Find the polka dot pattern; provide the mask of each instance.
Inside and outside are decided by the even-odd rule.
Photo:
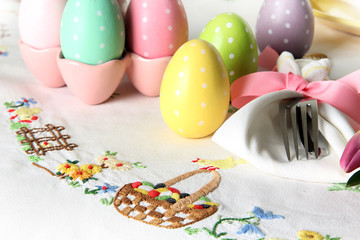
[[[129,5],[125,19],[127,34],[127,48],[139,55],[148,58],[156,58],[170,56],[174,54],[178,48],[188,40],[188,23],[184,7],[181,1],[167,0],[132,0]],[[158,31],[152,31],[155,27]]]
[[[231,83],[241,76],[257,71],[257,58],[258,54],[256,41],[250,27],[246,22],[246,21],[236,14],[231,12],[227,13],[219,14],[208,23],[204,31],[200,34],[199,38],[207,41],[213,44],[217,49],[219,51],[226,66],[228,75]],[[255,62],[251,61],[255,58]],[[224,39],[221,41],[218,39]]]
[[[63,13],[62,22],[62,26],[60,31],[60,35],[62,50],[65,58],[71,59],[92,65],[100,64],[115,59],[120,58],[123,52],[125,43],[125,33],[124,23],[121,14],[121,10],[118,4],[115,0],[92,1],[82,0],[68,0]],[[113,21],[109,21],[108,19],[113,19]],[[96,21],[92,21],[95,17]],[[120,14],[120,20],[118,17]]]
[[[279,0],[275,1],[264,1],[258,16],[256,27],[256,38],[261,52],[266,46],[270,46],[280,53],[284,51],[289,51],[297,58],[301,58],[306,52],[306,51],[311,44],[313,38],[314,28],[314,18],[311,7],[308,1],[300,0],[293,1],[283,0]]]
[[[196,39],[184,44],[174,55],[165,72],[161,87],[160,100],[161,111],[164,119],[167,124],[172,130],[185,137],[192,138],[198,138],[206,136],[214,132],[222,123],[227,115],[222,114],[227,111],[229,104],[229,98],[230,86],[225,67],[223,62],[218,63],[219,54],[213,46],[202,40]]]

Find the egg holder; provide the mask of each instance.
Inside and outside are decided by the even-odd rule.
[[[109,61],[105,63],[97,65],[89,65],[77,61],[64,58],[60,47],[49,48],[40,50],[32,47],[19,39],[19,48],[23,59],[28,68],[37,79],[43,84],[48,87],[55,88],[68,86],[73,95],[74,95],[86,104],[93,105],[102,103],[109,99],[118,87],[126,72],[130,81],[137,90],[145,96],[154,97],[159,96],[161,83],[165,70],[172,57],[170,56],[153,59],[147,59],[140,56],[135,53],[125,52],[121,58]]]

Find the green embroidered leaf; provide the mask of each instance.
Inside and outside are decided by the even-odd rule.
[[[109,201],[107,198],[104,198],[100,199],[100,201],[103,205],[110,206],[113,202],[114,198],[112,197],[111,196]]]
[[[105,153],[106,156],[113,156],[117,155],[117,152],[115,152],[111,153],[108,149]]]
[[[12,108],[10,109],[14,109],[24,106],[24,103],[23,102],[18,105],[16,105],[13,101],[11,102],[6,102],[3,104],[7,109]]]
[[[340,238],[339,237],[331,238],[330,235],[326,235],[324,239],[325,240],[340,240]]]
[[[27,151],[32,149],[31,144],[27,143],[26,143],[21,146],[23,146],[22,149],[23,151]]]
[[[26,139],[26,137],[21,135],[16,135],[17,140],[20,142]]]
[[[187,234],[189,235],[193,235],[197,234],[202,231],[202,230],[198,228],[194,228],[188,227],[184,229]]]
[[[140,169],[143,168],[148,168],[145,166],[141,164],[143,163],[139,162],[135,162],[134,164],[133,162],[133,166]]]
[[[72,164],[76,164],[80,162],[77,160],[72,161],[68,159],[67,158],[67,163]]]
[[[360,184],[360,171],[358,171],[350,177],[346,185],[348,187],[355,186]]]
[[[81,187],[81,186],[78,181],[74,182],[71,182],[68,184],[74,188],[76,188]]]
[[[203,227],[203,230],[207,232],[210,236],[213,236],[213,234],[211,230],[205,227]]]
[[[43,161],[45,160],[37,156],[29,156],[28,159],[32,162],[38,163],[39,161]]]
[[[66,176],[65,179],[68,180],[72,180],[74,179],[70,176]]]
[[[23,127],[28,128],[28,125],[26,124],[21,123],[17,122],[12,122],[11,120],[11,124],[10,126],[11,130],[18,130],[22,128]]]
[[[3,104],[7,109],[10,108],[11,108],[14,103],[15,102],[6,102]]]
[[[89,188],[86,188],[84,192],[86,194],[90,194],[95,195],[99,193],[97,192],[101,189],[96,189],[89,191]]]
[[[55,175],[58,176],[62,174],[59,170],[58,173],[57,171]]]

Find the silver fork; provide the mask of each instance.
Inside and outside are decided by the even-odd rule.
[[[298,140],[299,138],[305,149],[306,159],[309,159],[309,153],[313,151],[317,160],[319,152],[318,149],[318,107],[316,99],[301,99],[297,98],[299,99],[285,100],[279,103],[280,117],[280,123],[284,144],[287,157],[289,161],[291,160],[290,149],[290,145],[288,133],[288,126],[290,121],[290,127],[292,130],[293,140],[295,148],[296,157],[297,161],[299,158],[299,145]]]

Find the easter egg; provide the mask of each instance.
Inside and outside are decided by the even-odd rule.
[[[291,52],[295,58],[301,58],[309,49],[312,43],[314,32],[314,19],[311,4],[308,0],[295,0],[291,1],[287,0],[265,0],[258,15],[258,19],[256,25],[256,38],[258,46],[261,51],[267,46],[269,46],[275,50],[280,54],[285,51]]]
[[[219,53],[213,45],[203,40],[195,39],[185,43],[174,55],[171,61],[165,71],[160,90],[160,106],[162,115],[167,125],[174,131],[180,135],[189,138],[199,138],[207,136],[216,131],[224,121],[228,111],[230,92],[230,85],[225,65]]]
[[[206,26],[200,35],[199,38],[207,41],[214,45],[221,55],[224,61],[229,77],[231,83],[240,77],[253,72],[257,71],[258,54],[257,43],[250,27],[246,21],[238,15],[234,13],[222,13],[213,18]]]
[[[44,49],[56,47],[60,47],[60,23],[64,8],[66,4],[67,0],[22,0],[19,11],[19,22],[18,24],[20,36],[23,42],[29,45],[34,48],[39,49]]]
[[[155,1],[131,0],[126,13],[125,20],[127,34],[126,45],[128,50],[137,54],[145,58],[151,59],[169,56],[172,56],[180,46],[188,40],[188,24],[185,10],[181,0],[157,0]]]
[[[86,0],[69,0],[66,4],[61,23],[60,35],[62,51],[65,58],[91,65],[101,64],[111,60],[120,58],[123,54],[125,42],[125,33],[124,24],[121,11],[117,1],[111,0],[92,1]]]

